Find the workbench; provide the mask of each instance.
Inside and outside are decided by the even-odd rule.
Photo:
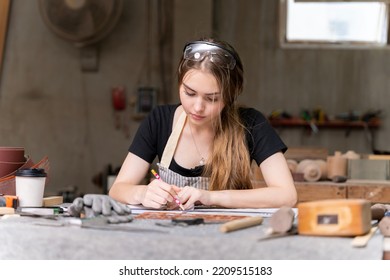
[[[135,219],[130,223],[116,225],[122,227],[133,228],[132,232],[90,229],[74,226],[57,226],[49,224],[56,221],[41,218],[23,217],[0,219],[0,238],[1,242],[0,259],[7,260],[132,260],[268,260],[381,260],[383,253],[383,237],[378,230],[365,248],[355,248],[351,246],[352,237],[320,237],[295,235],[260,241],[257,240],[267,233],[269,218],[265,218],[262,225],[227,233],[219,232],[219,224],[208,224],[187,226],[163,227],[156,225],[157,220],[147,220]]]

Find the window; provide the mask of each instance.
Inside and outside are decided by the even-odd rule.
[[[388,37],[389,6],[387,1],[337,1],[281,0],[281,33],[280,39],[283,47],[289,47],[298,46],[339,47],[385,47],[389,44]]]

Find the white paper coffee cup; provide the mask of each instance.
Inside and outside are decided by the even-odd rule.
[[[46,174],[44,169],[38,168],[33,168],[29,169],[18,169],[15,175],[16,195],[18,197],[19,207],[43,207],[43,202],[44,192],[47,174]]]

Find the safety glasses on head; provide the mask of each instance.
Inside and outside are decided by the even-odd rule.
[[[235,57],[233,53],[227,49],[223,47],[213,43],[204,41],[195,41],[187,44],[184,48],[184,59],[195,61],[202,61],[206,56],[210,56],[210,61],[222,67],[230,68],[228,69],[232,70],[236,65],[236,61]]]

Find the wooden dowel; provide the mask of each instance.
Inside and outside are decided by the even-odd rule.
[[[245,228],[262,224],[263,220],[264,219],[260,216],[256,216],[252,217],[244,218],[237,220],[231,221],[224,224],[220,226],[220,231],[224,233],[233,231]]]
[[[285,233],[289,231],[292,228],[294,221],[295,214],[292,208],[283,206],[274,213],[270,219],[270,220],[269,224],[271,228],[273,233]]]

